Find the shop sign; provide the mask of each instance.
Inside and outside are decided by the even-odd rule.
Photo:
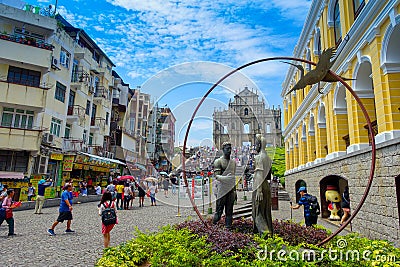
[[[64,156],[63,169],[63,171],[72,171],[74,158],[76,158],[72,155],[73,156],[69,155],[65,155],[67,156]]]
[[[50,159],[58,161],[62,161],[64,156],[63,154],[53,153],[50,155]]]
[[[101,172],[109,172],[109,169],[108,168],[93,166],[91,166],[92,171]]]
[[[89,170],[90,169],[90,165],[83,165],[83,169],[85,170]]]
[[[80,169],[80,171],[83,167],[83,164],[75,163],[74,162],[74,167],[72,168],[76,169]]]
[[[85,155],[76,155],[75,160],[76,163],[87,163],[89,159],[89,157]]]

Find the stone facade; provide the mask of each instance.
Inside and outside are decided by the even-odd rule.
[[[358,232],[367,237],[388,240],[394,242],[398,247],[400,244],[399,211],[398,197],[400,189],[400,139],[395,139],[377,146],[375,174],[371,188],[363,206],[353,221],[353,231]],[[348,182],[351,201],[351,209],[353,212],[360,202],[365,191],[369,179],[372,158],[370,148],[368,148],[328,161],[304,168],[300,170],[295,170],[286,176],[286,189],[293,197],[296,193],[296,181],[303,180],[306,182],[309,193],[320,198],[324,198],[324,192],[321,192],[321,182],[323,178],[338,174]]]
[[[234,99],[229,101],[228,108],[227,110],[215,110],[213,114],[214,125],[213,126],[213,136],[215,145],[220,148],[223,142],[230,141],[234,147],[240,147],[247,143],[255,144],[255,135],[259,133],[266,137],[268,147],[282,146],[281,111],[279,105],[278,108],[267,108],[264,99],[254,91],[246,87],[235,96]]]

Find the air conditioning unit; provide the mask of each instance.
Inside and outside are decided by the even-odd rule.
[[[53,57],[52,56],[51,66],[53,69],[57,69],[60,70],[59,62],[57,58]]]
[[[43,138],[43,143],[48,144],[53,144],[54,140],[54,135],[49,133],[44,133]]]

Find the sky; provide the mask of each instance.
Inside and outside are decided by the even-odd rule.
[[[58,0],[57,11],[73,26],[84,29],[116,65],[115,70],[132,89],[141,86],[143,92],[151,94],[153,100],[161,106],[167,105],[172,109],[177,120],[176,134],[176,144],[182,144],[186,125],[199,101],[211,86],[229,71],[249,62],[263,58],[278,56],[291,56],[298,39],[310,6],[311,0],[166,0]],[[211,93],[197,114],[191,130],[189,144],[195,146],[212,139],[212,113],[215,107],[224,108],[232,96],[246,86],[258,92],[271,107],[282,106],[281,86],[289,66],[278,61],[254,65],[245,69],[235,77],[231,77]],[[27,0],[30,4],[43,7],[56,4],[56,0]]]

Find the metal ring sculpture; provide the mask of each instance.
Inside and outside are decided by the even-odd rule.
[[[369,179],[363,195],[358,205],[352,214],[346,222],[333,233],[318,244],[316,245],[321,246],[328,242],[342,231],[356,216],[362,207],[364,203],[372,185],[375,168],[376,158],[376,148],[374,136],[371,121],[367,111],[366,110],[360,99],[351,87],[339,76],[330,70],[329,73],[335,77],[340,82],[341,82],[352,95],[361,109],[364,116],[367,122],[371,143],[372,156]],[[187,141],[191,126],[199,108],[207,97],[220,83],[233,74],[252,65],[264,62],[276,60],[287,60],[298,61],[316,66],[316,63],[303,59],[291,57],[271,57],[250,62],[233,70],[224,76],[213,85],[206,93],[200,101],[193,113],[188,125],[185,136],[183,147],[182,167],[183,173],[183,177],[187,193],[194,209],[200,219],[207,228],[208,226],[198,209],[194,201],[190,196],[190,193],[186,176],[184,154],[186,150]]]

